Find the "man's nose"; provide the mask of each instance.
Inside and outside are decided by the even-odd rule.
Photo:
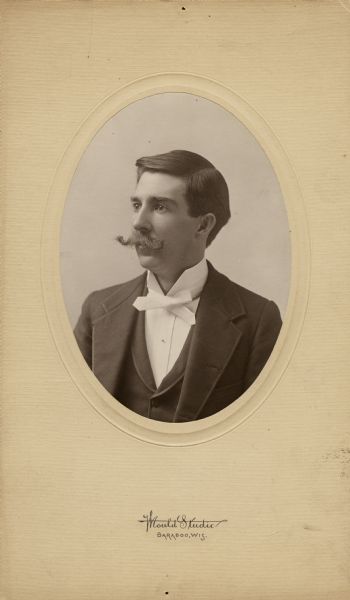
[[[133,221],[133,225],[134,229],[139,230],[149,230],[151,229],[151,225],[149,212],[147,208],[142,206],[134,216]]]

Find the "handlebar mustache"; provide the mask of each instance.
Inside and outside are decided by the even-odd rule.
[[[120,244],[124,246],[135,247],[139,246],[155,250],[163,249],[164,242],[158,238],[152,237],[138,231],[134,231],[126,238],[121,235],[117,235],[116,239]]]

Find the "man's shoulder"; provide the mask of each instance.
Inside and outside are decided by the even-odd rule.
[[[93,319],[94,320],[111,310],[129,297],[134,294],[138,295],[138,290],[141,292],[145,284],[145,272],[137,277],[127,281],[100,289],[93,291],[88,295],[83,304],[83,310],[88,311]]]
[[[242,300],[245,306],[253,307],[258,306],[256,307],[262,306],[271,301],[271,300],[254,291],[243,286],[234,281],[230,280],[229,281],[232,287]]]
[[[234,301],[235,303],[239,302],[243,311],[248,315],[261,313],[267,305],[274,309],[274,308],[279,312],[277,305],[271,300],[254,291],[251,290],[232,280],[222,273],[218,271],[211,265],[214,277],[214,286],[216,285],[220,294],[223,294],[223,299],[227,305]]]

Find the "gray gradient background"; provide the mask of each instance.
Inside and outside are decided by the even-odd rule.
[[[211,161],[226,179],[230,193],[231,219],[207,250],[207,257],[217,269],[238,283],[276,302],[283,316],[288,299],[290,272],[290,247],[287,215],[280,187],[270,162],[258,142],[242,123],[219,105],[200,97],[185,93],[162,93],[134,102],[110,119],[97,133],[85,151],[74,174],[66,201],[61,228],[61,272],[63,292],[69,318],[73,327],[79,315],[82,302],[91,291],[131,279],[142,272],[134,251],[120,246],[114,239],[117,234],[127,235],[130,229],[131,212],[129,198],[135,188],[136,178],[135,160],[142,156],[165,152],[175,149],[187,149],[201,154]]]

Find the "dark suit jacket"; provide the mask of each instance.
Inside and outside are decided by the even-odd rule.
[[[174,421],[179,422],[193,420],[215,413],[229,405],[245,391],[256,379],[271,354],[282,324],[279,311],[275,303],[238,285],[216,270],[208,263],[209,270],[208,277],[200,298],[186,368]],[[131,305],[137,297],[146,291],[146,273],[130,281],[91,293],[84,302],[81,315],[75,329],[75,335],[81,351],[86,361],[103,386],[113,395],[121,375],[124,358],[130,350],[130,340],[138,310]]]

